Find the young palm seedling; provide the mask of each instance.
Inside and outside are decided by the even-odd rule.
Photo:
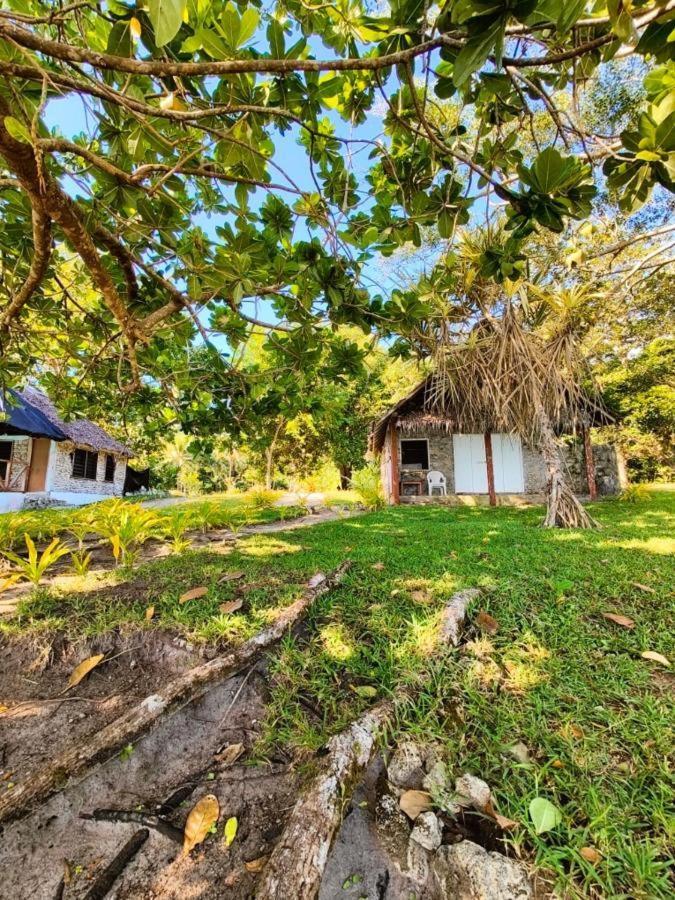
[[[3,555],[15,564],[22,578],[38,586],[45,572],[63,556],[69,552],[68,548],[55,537],[39,556],[34,542],[26,532],[24,536],[28,555],[26,559],[8,550],[3,551]]]
[[[103,520],[97,523],[97,531],[110,542],[113,555],[118,565],[124,568],[132,569],[136,560],[140,548],[155,532],[159,523],[159,518],[156,513],[134,505],[124,504],[115,510],[118,515],[107,515]]]
[[[172,554],[181,554],[190,548],[191,544],[190,540],[185,537],[186,532],[190,524],[190,519],[186,509],[179,509],[171,512],[166,518],[166,523],[164,529],[166,536],[170,538],[170,543]]]

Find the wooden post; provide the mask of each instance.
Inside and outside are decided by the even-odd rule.
[[[486,459],[487,476],[488,490],[490,506],[496,506],[496,497],[494,477],[493,450],[490,432],[485,432],[484,436]]]
[[[390,442],[391,485],[391,496],[393,504],[398,505],[400,501],[400,478],[399,465],[398,442],[397,432],[394,424],[392,423],[389,428]]]
[[[590,434],[590,429],[584,425],[582,430],[585,462],[587,481],[589,493],[591,500],[597,499],[597,490],[593,452]]]

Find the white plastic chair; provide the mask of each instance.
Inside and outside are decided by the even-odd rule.
[[[433,470],[427,473],[428,491],[431,497],[437,488],[442,494],[447,496],[446,479],[443,473],[439,471]]]

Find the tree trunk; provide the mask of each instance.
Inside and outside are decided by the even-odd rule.
[[[283,418],[278,424],[271,442],[266,452],[266,461],[265,486],[268,490],[272,489],[273,477],[273,468],[274,452],[279,434],[284,424]]]
[[[339,465],[340,489],[343,490],[349,490],[351,486],[351,482],[353,471],[353,467],[350,465]]]
[[[559,445],[549,417],[541,405],[537,409],[540,445],[547,469],[547,511],[543,523],[543,527],[568,527],[591,528],[599,527],[597,522],[591,517],[577,498],[569,485],[565,476]]]

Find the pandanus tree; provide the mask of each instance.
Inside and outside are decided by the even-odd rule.
[[[532,284],[523,278],[507,280],[501,285],[476,277],[476,259],[497,237],[484,231],[464,236],[450,270],[443,260],[418,286],[434,313],[399,343],[401,352],[407,349],[431,361],[432,375],[425,402],[432,411],[481,432],[498,430],[516,433],[542,451],[547,471],[547,510],[543,525],[550,527],[594,527],[596,523],[578,500],[567,481],[557,433],[585,424],[598,407],[588,390],[588,368],[581,345],[588,321],[576,315],[577,308],[587,305],[590,289],[582,288],[557,290]]]

